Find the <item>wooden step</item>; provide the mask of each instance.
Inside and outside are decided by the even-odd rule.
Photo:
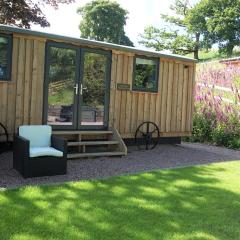
[[[68,144],[66,145],[71,146],[88,146],[103,145],[115,145],[120,143],[117,141],[80,141],[78,142],[68,142]]]
[[[96,153],[76,153],[68,154],[67,157],[69,159],[77,158],[88,157],[94,157],[109,156],[120,156],[127,155],[123,152],[100,152]]]
[[[107,130],[103,130],[99,131],[95,130],[91,131],[93,130],[81,131],[76,131],[72,130],[70,131],[53,131],[53,134],[56,135],[109,135],[113,134],[113,131]]]

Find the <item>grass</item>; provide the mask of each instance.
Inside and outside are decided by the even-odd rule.
[[[61,90],[51,95],[49,95],[49,99],[48,100],[49,104],[54,105],[59,105],[57,104],[64,105],[69,105],[73,104],[74,98],[74,93],[72,89],[65,89]]]
[[[240,240],[240,160],[232,162],[177,169],[165,170],[127,176],[116,177],[104,180],[67,183],[61,185],[21,188],[13,190],[5,190],[0,193],[0,239],[27,240],[52,239],[119,240],[137,239],[142,240]]]
[[[203,51],[199,51],[199,59],[200,63],[202,61],[210,61],[215,60],[224,59],[232,57],[236,57],[240,56],[240,50],[238,49],[234,50],[232,56],[230,56],[230,57],[225,54],[217,52],[219,51],[217,50],[212,49],[212,50],[207,51],[201,50]],[[186,55],[187,56],[193,58],[193,53]]]

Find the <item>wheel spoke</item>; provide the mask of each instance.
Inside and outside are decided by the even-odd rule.
[[[147,135],[149,132],[149,122],[147,122]]]
[[[143,135],[147,134],[145,133],[139,129],[138,131]]]
[[[151,122],[147,121],[149,122],[144,122],[138,126],[138,127],[135,133],[135,141],[139,149],[143,149],[148,150],[155,148],[158,142],[159,136],[159,131],[158,127],[155,123]],[[157,138],[153,138],[153,133],[154,133],[157,132]],[[139,130],[142,128],[144,130]],[[152,131],[149,129],[153,129]],[[145,148],[144,146],[145,144]]]
[[[157,128],[155,126],[153,131],[150,132],[153,133],[157,131]]]

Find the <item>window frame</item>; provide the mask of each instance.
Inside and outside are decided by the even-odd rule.
[[[13,43],[13,39],[12,35],[1,33],[0,32],[0,37],[8,38],[7,39],[8,43],[7,48],[7,68],[6,75],[1,77],[0,75],[0,81],[9,81],[11,80],[12,64],[12,55]]]
[[[132,91],[144,92],[153,93],[158,93],[158,89],[159,81],[158,83],[159,69],[159,65],[160,59],[158,58],[151,57],[140,55],[135,55],[133,59],[133,72],[132,87]],[[135,79],[136,75],[136,59],[138,58],[150,60],[152,60],[156,62],[156,74],[155,79],[156,83],[156,87],[152,88],[154,89],[150,89],[135,87],[134,84]]]

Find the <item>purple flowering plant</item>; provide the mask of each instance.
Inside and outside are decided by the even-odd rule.
[[[195,109],[193,123],[193,136],[190,140],[204,142],[211,142],[215,144],[222,145],[233,148],[240,148],[240,66],[229,65],[225,66],[210,64],[200,64],[197,70],[196,76],[195,95]]]

